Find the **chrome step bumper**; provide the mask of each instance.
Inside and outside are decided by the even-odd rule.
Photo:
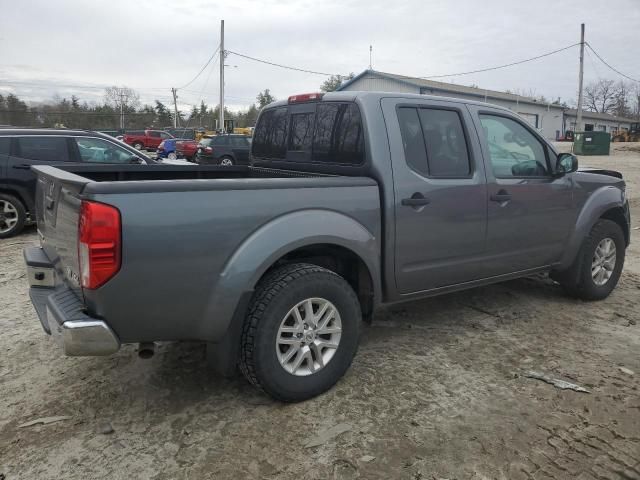
[[[117,336],[105,321],[87,315],[84,311],[84,304],[72,290],[64,284],[57,283],[54,269],[44,252],[38,247],[29,247],[24,250],[24,256],[28,272],[30,287],[29,294],[42,326],[46,333],[51,335],[62,348],[65,354],[69,356],[96,356],[109,355],[118,351],[120,347],[120,342]]]

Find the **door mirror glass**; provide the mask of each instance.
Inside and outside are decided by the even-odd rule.
[[[556,174],[561,175],[577,171],[578,167],[578,160],[576,156],[570,153],[562,153],[558,155],[555,170]]]

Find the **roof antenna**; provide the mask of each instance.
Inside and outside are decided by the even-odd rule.
[[[369,54],[370,59],[369,64],[369,70],[372,70],[372,45],[370,45],[369,52],[370,56]]]

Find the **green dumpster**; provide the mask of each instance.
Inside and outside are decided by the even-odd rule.
[[[610,133],[598,131],[589,131],[587,132],[580,132],[575,134],[573,147],[575,155],[610,155],[610,144],[611,138]]]

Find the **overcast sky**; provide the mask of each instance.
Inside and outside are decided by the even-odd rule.
[[[393,1],[355,0],[262,0],[205,1],[201,0],[24,0],[18,1],[0,0],[0,93],[13,92],[30,102],[74,94],[87,102],[102,100],[104,85],[125,85],[138,90],[144,103],[157,98],[169,104],[171,97],[170,88],[183,86],[195,76],[219,44],[219,23],[225,19],[227,49],[275,62],[328,73],[360,72],[369,66],[369,44],[373,45],[373,67],[377,70],[413,76],[439,75],[478,69],[525,59],[578,42],[580,22],[586,23],[586,39],[606,61],[626,74],[640,79],[640,0],[554,0],[521,1],[511,0],[399,0]],[[577,97],[578,47],[523,65],[489,72],[438,80],[498,90],[518,90],[570,101]],[[226,103],[235,109],[253,103],[258,92],[268,87],[278,99],[296,93],[317,91],[325,77],[275,68],[231,55],[226,59]],[[210,104],[218,104],[218,64],[208,68],[193,84],[179,92],[179,104],[185,109],[203,99]],[[585,81],[601,78],[620,79],[592,54],[585,58]]]

